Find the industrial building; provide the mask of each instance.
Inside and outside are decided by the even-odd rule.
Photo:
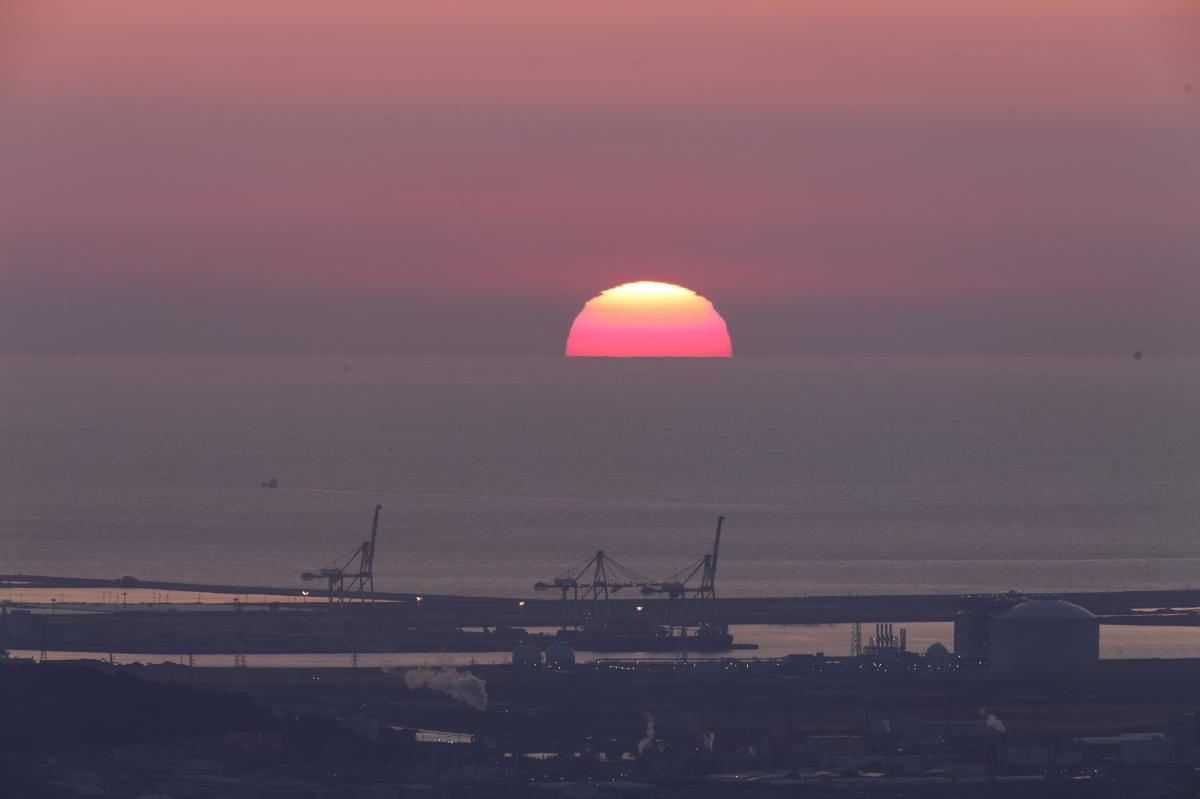
[[[1041,599],[1022,602],[991,619],[990,669],[999,672],[1034,669],[1077,668],[1095,666],[1099,660],[1099,621],[1095,615],[1078,605],[1060,600]]]

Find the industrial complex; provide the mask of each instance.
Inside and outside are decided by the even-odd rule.
[[[92,698],[56,712],[86,730],[66,751],[37,737],[11,742],[0,764],[14,785],[54,783],[56,796],[305,797],[591,795],[613,790],[644,796],[721,796],[750,791],[763,796],[1186,796],[1198,786],[1193,765],[1200,752],[1200,660],[1102,660],[1101,624],[1196,624],[1191,592],[1039,596],[1018,593],[897,597],[718,598],[717,577],[724,519],[718,519],[710,551],[674,576],[654,580],[601,551],[532,588],[530,597],[460,597],[376,591],[374,566],[382,509],[376,506],[369,535],[348,555],[302,576],[300,589],[16,575],[0,577],[10,590],[59,594],[50,601],[0,604],[0,678],[15,709],[78,689]],[[754,624],[849,624],[844,647],[765,657],[754,649]],[[912,648],[907,624],[934,620],[953,623],[952,640]],[[415,653],[430,663],[382,668],[358,664],[366,653]],[[129,694],[120,722],[104,716],[106,697]],[[165,593],[203,595],[196,603],[162,602]],[[336,655],[336,665],[315,665],[299,656]],[[191,708],[165,721],[157,708]],[[203,708],[237,706],[209,719]],[[733,641],[730,618],[748,639]],[[196,656],[224,659],[198,666]],[[100,591],[103,602],[78,598]]]

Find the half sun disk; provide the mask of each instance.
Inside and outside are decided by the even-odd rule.
[[[607,290],[588,301],[573,323],[566,345],[566,356],[637,357],[732,357],[732,347],[726,324],[709,300],[684,287],[663,282],[641,281],[621,285]]]

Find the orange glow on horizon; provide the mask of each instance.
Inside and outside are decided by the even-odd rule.
[[[638,281],[611,288],[588,301],[574,321],[568,337],[565,354],[571,356],[616,357],[732,357],[732,347],[726,324],[709,300],[682,286],[654,281]]]

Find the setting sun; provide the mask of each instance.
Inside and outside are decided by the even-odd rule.
[[[640,281],[625,284],[609,289],[588,301],[574,321],[568,337],[565,354],[571,356],[629,357],[732,357],[732,347],[726,324],[709,300],[682,286],[662,282]]]

